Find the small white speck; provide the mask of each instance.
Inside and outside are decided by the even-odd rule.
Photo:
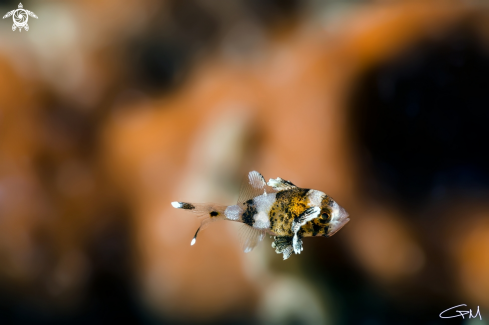
[[[182,206],[183,205],[179,202],[171,202],[171,205],[175,208],[181,208]]]
[[[196,238],[193,238],[191,242],[191,246],[193,246],[195,244],[196,240]]]
[[[246,247],[244,251],[246,253],[247,253],[251,252],[252,248],[248,247]]]

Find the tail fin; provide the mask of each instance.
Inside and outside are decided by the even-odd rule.
[[[194,245],[196,241],[196,238],[199,232],[204,229],[211,223],[215,221],[222,220],[226,220],[224,212],[227,206],[218,205],[214,204],[203,204],[180,202],[170,202],[174,208],[188,210],[194,213],[199,215],[202,219],[200,227],[197,230],[191,242],[191,245]]]

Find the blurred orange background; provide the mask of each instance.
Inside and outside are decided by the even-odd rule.
[[[475,312],[479,305],[483,324],[489,312],[489,156],[486,152],[489,96],[489,7],[483,2],[457,1],[177,0],[155,1],[45,1],[22,3],[40,18],[29,18],[29,31],[12,31],[12,17],[0,21],[0,324],[446,324],[439,316],[443,310],[462,303]],[[273,251],[269,237],[248,255],[241,251],[236,224],[215,223],[201,234],[195,247],[189,243],[200,222],[192,215],[171,208],[170,201],[207,202],[235,205],[241,180],[251,169],[261,172],[266,179],[281,177],[299,186],[325,191],[350,213],[351,222],[332,238],[305,238],[303,253],[285,261]],[[3,0],[0,7],[4,13],[17,8],[18,2]],[[453,324],[465,321],[460,317],[449,320]]]

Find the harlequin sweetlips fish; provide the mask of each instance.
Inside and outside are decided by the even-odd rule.
[[[243,246],[245,253],[249,252],[268,234],[274,236],[272,247],[276,249],[276,254],[283,254],[284,260],[289,258],[293,253],[300,254],[303,249],[302,238],[311,236],[330,237],[340,230],[349,220],[349,214],[330,197],[321,191],[297,187],[289,181],[279,178],[271,179],[266,183],[264,177],[256,171],[251,171],[248,176],[248,180],[243,182],[237,205],[226,206],[213,204],[201,204],[181,202],[171,202],[173,208],[184,209],[199,214],[203,219],[192,240],[191,245],[195,244],[198,233],[209,224],[218,220],[228,220],[243,223]]]

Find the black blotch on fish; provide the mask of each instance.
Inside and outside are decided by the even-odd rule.
[[[291,186],[295,186],[293,183],[287,180],[283,180],[283,184],[284,183]]]
[[[211,213],[210,211],[210,216],[213,217],[217,216],[220,214],[216,211],[212,211]]]
[[[270,228],[273,229],[274,229],[275,225],[275,224],[277,220],[276,218],[270,218],[270,226],[271,224]]]
[[[189,203],[181,202],[182,206],[181,208],[184,209],[191,210],[195,209],[195,206]]]
[[[313,230],[313,236],[315,236],[319,234],[323,229],[324,228],[320,225],[313,222],[312,224]]]
[[[322,218],[319,218],[317,219],[319,223],[325,224],[328,223],[329,216],[326,214],[322,214]]]
[[[302,228],[297,232],[298,239],[301,240],[304,236],[305,230],[306,229]]]
[[[246,201],[246,209],[243,214],[242,217],[242,222],[250,226],[253,226],[254,221],[254,217],[257,213],[257,210],[254,202],[253,199],[249,199],[251,200]]]

